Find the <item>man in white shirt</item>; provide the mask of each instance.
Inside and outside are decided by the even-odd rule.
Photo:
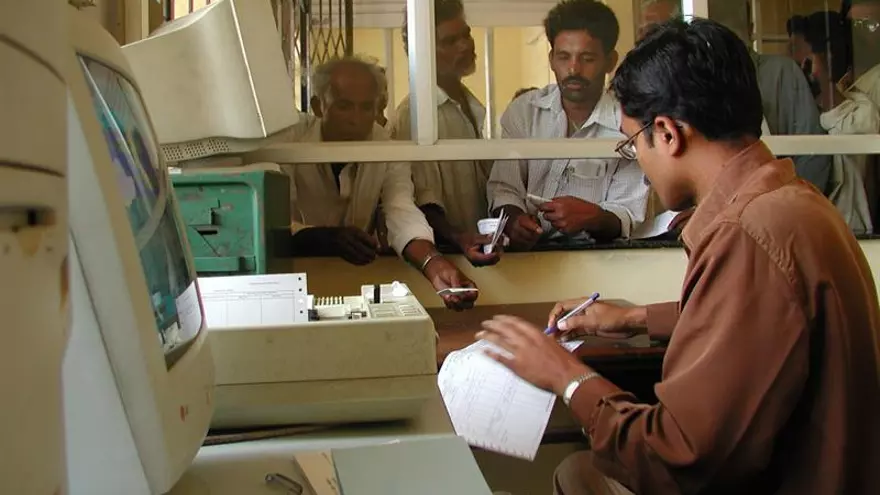
[[[644,220],[649,189],[637,162],[620,158],[608,159],[534,160],[497,161],[494,166],[487,186],[492,211],[505,210],[511,218],[505,230],[514,248],[531,249],[544,232],[576,236],[586,234],[600,242],[628,237],[633,226]],[[623,138],[620,128],[620,107],[605,90],[605,78],[616,66],[618,56],[615,49],[619,34],[618,22],[612,10],[596,0],[565,0],[552,9],[544,23],[547,37],[551,44],[550,63],[558,83],[526,94],[511,103],[501,119],[503,138]]]
[[[335,254],[354,264],[366,264],[374,260],[380,245],[373,235],[377,226],[377,209],[380,204],[387,224],[389,245],[405,259],[420,270],[438,291],[446,288],[475,286],[454,265],[436,250],[431,229],[422,213],[414,204],[410,167],[409,163],[324,163],[287,165],[283,168],[291,178],[292,241],[295,253],[308,255]],[[318,67],[312,77],[316,97],[312,100],[317,118],[308,117],[294,128],[291,138],[299,142],[388,140],[387,133],[374,121],[384,77],[374,64],[353,57],[333,60]],[[477,292],[443,297],[448,306],[458,309],[472,306]]]
[[[880,0],[843,0],[840,13],[852,21],[853,52],[853,83],[849,91],[857,91],[863,94],[876,106],[880,109]],[[866,186],[869,204],[875,223],[880,211],[880,173],[878,169],[880,165],[880,158],[876,154],[866,157]]]
[[[487,216],[486,185],[492,162],[472,160],[466,161],[419,162],[413,164],[413,178],[417,203],[424,212],[437,237],[459,248],[475,266],[498,262],[498,254],[484,255],[479,247],[489,241],[485,236],[476,235],[477,221]],[[485,108],[462,82],[462,78],[472,74],[476,68],[476,56],[474,43],[461,0],[435,0],[437,103],[437,125],[439,139],[481,139],[486,112]],[[392,134],[394,139],[411,141],[411,102],[408,94],[397,108]],[[407,28],[404,24],[403,32],[405,49],[407,45]]]
[[[868,96],[857,88],[848,86],[844,81],[851,76],[851,58],[847,56],[852,48],[851,34],[836,11],[818,11],[805,18],[803,22],[803,39],[809,48],[807,57],[812,68],[811,75],[818,89],[817,102],[821,110],[820,122],[829,135],[877,134],[880,130],[880,112]],[[863,155],[834,155],[833,166],[828,196],[838,209],[854,233],[861,234],[874,232],[865,183],[867,168],[867,157]]]

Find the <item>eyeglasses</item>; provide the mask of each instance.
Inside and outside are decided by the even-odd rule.
[[[649,122],[643,126],[635,133],[627,139],[620,142],[615,149],[615,152],[625,159],[628,160],[636,160],[637,156],[637,152],[634,144],[637,137],[651,126],[653,122]]]
[[[880,30],[880,21],[869,19],[862,18],[852,19],[852,28],[859,28],[867,30],[869,32],[874,33]]]

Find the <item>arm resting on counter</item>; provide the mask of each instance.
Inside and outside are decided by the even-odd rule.
[[[688,284],[687,299],[675,329],[676,343],[666,353],[663,380],[655,386],[658,404],[646,405],[601,377],[586,381],[575,391],[570,405],[573,413],[590,438],[593,455],[610,466],[606,471],[637,493],[693,493],[712,492],[711,480],[744,479],[758,475],[765,467],[775,445],[773,441],[788,420],[806,382],[809,356],[809,329],[805,311],[787,277],[754,240],[736,227],[721,227],[712,241],[722,254],[708,259],[693,270],[701,276]],[[751,266],[747,287],[762,287],[761,291],[744,290],[742,266]]]
[[[679,319],[679,302],[670,301],[661,303],[650,304],[645,307],[646,311],[646,321],[647,333],[652,339],[666,342],[670,340],[674,329]]]

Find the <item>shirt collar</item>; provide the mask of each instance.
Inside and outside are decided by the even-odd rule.
[[[754,173],[759,167],[775,160],[774,155],[761,140],[743,150],[724,165],[711,190],[697,207],[693,215],[683,229],[682,238],[686,246],[692,250],[702,239],[708,227],[753,179]],[[781,170],[785,183],[796,178],[793,166],[789,161],[787,167]]]
[[[307,131],[303,135],[300,141],[305,142],[323,142],[322,133],[322,123],[320,118],[314,118],[309,124]],[[375,141],[385,141],[389,139],[387,131],[377,123],[374,123],[371,134],[370,140]]]
[[[311,124],[302,141],[309,142],[322,142],[322,124],[321,119],[315,118]]]
[[[462,83],[463,88],[469,105],[472,112],[477,121],[477,124],[482,127],[486,116],[486,110],[484,106],[468,88]],[[445,104],[448,103],[458,106],[458,103],[451,98],[443,89],[436,85],[437,97],[437,107],[439,108]]]
[[[597,124],[616,131],[620,131],[621,123],[621,111],[620,106],[611,93],[606,91],[601,96],[589,118],[581,128],[586,128],[593,124]],[[549,111],[555,114],[564,112],[561,100],[561,92],[557,84],[551,84],[542,90],[533,92],[531,100],[532,105],[538,108]]]

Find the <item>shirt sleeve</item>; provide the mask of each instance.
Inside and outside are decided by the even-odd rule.
[[[387,167],[381,195],[382,206],[388,231],[389,243],[398,254],[403,255],[403,250],[410,241],[417,239],[427,240],[433,243],[434,239],[433,233],[424,215],[415,204],[413,200],[414,187],[411,178],[410,163],[390,163]]]
[[[636,161],[620,160],[620,164],[612,176],[605,201],[600,202],[598,206],[607,211],[611,212],[619,218],[621,223],[621,238],[629,238],[631,232],[634,227],[645,220],[649,194],[649,188],[644,179],[644,174]]]
[[[490,212],[509,205],[514,206],[523,211],[528,211],[525,202],[527,194],[528,174],[528,160],[497,160],[492,167],[488,180],[486,193],[488,199]],[[518,99],[509,105],[501,119],[501,138],[530,138],[524,100]]]
[[[820,135],[825,134],[825,130],[821,127],[819,111],[809,84],[801,69],[794,61],[786,60],[780,81],[780,87],[785,89],[779,91],[777,96],[781,101],[779,108],[780,115],[778,120],[780,129],[776,130],[778,135]],[[810,182],[823,192],[827,192],[828,184],[831,176],[832,156],[828,155],[800,155],[792,158],[795,164],[795,168],[798,176]]]
[[[414,189],[415,204],[420,207],[430,204],[434,204],[445,209],[443,198],[442,179],[439,164],[435,161],[427,161],[423,162],[416,162],[411,164],[411,179]],[[395,114],[395,119],[392,126],[391,136],[393,140],[412,140],[411,117],[409,100],[405,99],[399,106]]]
[[[786,275],[741,227],[726,223],[711,234],[712,254],[697,262],[685,284],[685,296],[674,338],[665,356],[663,380],[655,386],[658,404],[647,406],[603,379],[585,381],[572,397],[571,410],[587,432],[595,455],[613,467],[609,471],[636,493],[701,493],[707,489],[706,480],[748,479],[766,468],[776,437],[788,419],[803,390],[808,370],[808,328],[803,305],[799,303]]]
[[[821,114],[821,124],[830,134],[839,135],[876,134],[880,131],[880,115],[877,108],[870,99],[863,95],[848,93],[848,98],[832,109]]]
[[[880,105],[880,65],[875,65],[872,69],[858,79],[855,83],[855,87],[865,94],[873,102],[877,105]]]
[[[664,302],[648,305],[647,308],[647,327],[648,333],[651,338],[656,340],[669,341],[679,318],[679,302]]]

